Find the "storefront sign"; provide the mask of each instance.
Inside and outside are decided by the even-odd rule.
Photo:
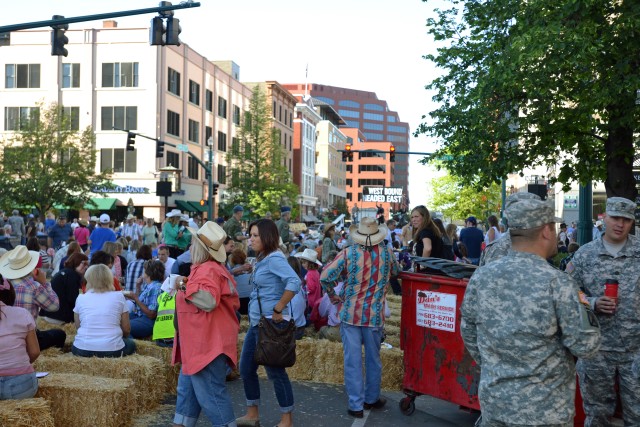
[[[401,203],[403,198],[403,191],[402,187],[363,187],[363,195],[362,202],[375,202],[380,203],[384,202],[389,203]]]
[[[565,195],[564,198],[564,208],[567,209],[578,209],[578,200],[577,196],[569,196]]]
[[[120,193],[143,194],[148,194],[150,190],[146,187],[136,187],[126,185],[128,186],[115,186],[114,188],[100,187],[94,187],[91,192],[98,193]]]
[[[419,326],[452,332],[455,332],[456,324],[456,304],[457,296],[454,294],[449,294],[426,291],[418,291],[416,298],[416,324]]]

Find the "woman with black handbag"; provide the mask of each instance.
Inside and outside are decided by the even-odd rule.
[[[246,415],[236,420],[238,426],[260,426],[259,416],[260,390],[257,372],[258,363],[264,364],[269,378],[274,384],[275,393],[280,407],[281,417],[278,427],[289,427],[293,426],[292,413],[294,404],[292,387],[285,368],[275,366],[265,359],[269,356],[267,348],[262,348],[259,338],[260,334],[271,333],[278,329],[286,333],[288,341],[292,326],[295,333],[295,325],[291,316],[291,300],[299,290],[301,280],[289,265],[285,256],[279,249],[279,236],[276,224],[270,219],[261,219],[249,224],[249,245],[258,256],[250,280],[253,287],[249,304],[249,313],[250,327],[246,334],[240,360],[240,373],[243,380],[248,409]],[[290,360],[273,360],[281,366],[290,366]],[[288,342],[284,344],[289,355],[291,348]]]

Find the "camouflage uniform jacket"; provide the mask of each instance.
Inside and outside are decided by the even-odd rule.
[[[236,218],[232,216],[232,217],[227,220],[224,225],[223,228],[227,235],[235,241],[240,241],[237,239],[238,235],[242,235],[242,226]]]
[[[581,311],[587,312],[580,302],[578,286],[569,276],[549,265],[546,260],[534,254],[511,251],[506,256],[478,269],[470,279],[461,308],[461,335],[469,352],[481,368],[479,396],[484,415],[488,419],[521,424],[565,424],[573,419],[576,374],[573,356],[585,357],[597,351],[600,343],[599,328],[581,323]]]
[[[640,321],[639,317],[640,299],[640,242],[636,236],[629,235],[627,242],[618,254],[614,257],[606,250],[602,239],[597,239],[580,247],[567,267],[566,272],[571,274],[585,292],[592,308],[595,308],[595,301],[604,294],[604,284],[606,279],[615,278],[619,281],[618,298],[618,305],[613,315],[597,313],[602,332],[602,351],[640,351]]]
[[[482,266],[505,256],[506,256],[511,247],[511,239],[508,231],[504,233],[499,239],[495,240],[486,246],[480,257],[479,266]]]
[[[276,223],[278,230],[280,236],[284,244],[289,243],[290,239],[289,230],[289,222],[285,220],[281,217]]]

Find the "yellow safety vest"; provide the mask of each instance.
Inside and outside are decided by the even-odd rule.
[[[175,333],[174,324],[174,318],[176,302],[175,297],[166,292],[162,292],[158,297],[158,310],[153,329],[153,333],[152,340],[174,338]]]

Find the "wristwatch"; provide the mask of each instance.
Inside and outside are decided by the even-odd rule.
[[[274,305],[273,312],[277,314],[282,314],[282,310],[278,311],[275,307]]]

